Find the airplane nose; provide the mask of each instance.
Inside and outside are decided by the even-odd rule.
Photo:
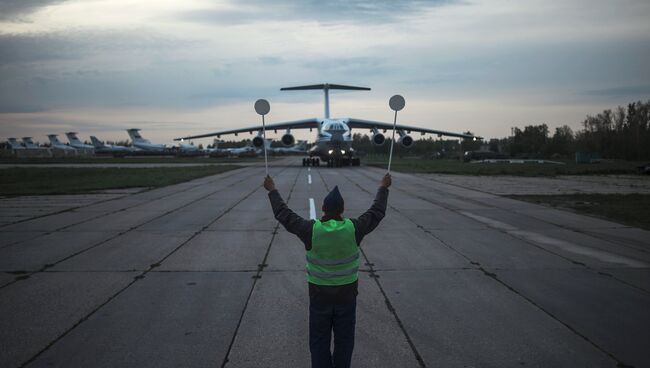
[[[333,132],[335,133],[331,133],[331,141],[334,142],[339,142],[343,141],[343,137],[342,133],[338,132]]]

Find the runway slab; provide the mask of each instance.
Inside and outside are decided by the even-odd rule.
[[[94,201],[90,196],[82,205],[51,216],[32,209],[22,211],[19,224],[0,224],[0,367],[138,366],[143,367],[206,366],[237,367],[309,366],[304,244],[274,221],[265,191],[261,186],[265,168],[252,166],[176,185]],[[575,367],[648,366],[650,291],[650,246],[648,232],[606,221],[522,202],[460,185],[457,181],[394,173],[387,214],[377,229],[363,240],[354,360],[356,367],[485,367]],[[283,197],[300,216],[309,217],[312,198],[316,215],[327,191],[338,185],[346,201],[345,216],[357,217],[370,207],[383,171],[375,168],[301,168],[294,158],[274,161],[269,168]],[[23,199],[12,204],[37,209],[40,202]]]

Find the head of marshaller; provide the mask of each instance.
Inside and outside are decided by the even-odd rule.
[[[338,217],[343,213],[344,209],[344,201],[338,188],[336,185],[328,194],[323,201],[322,209],[326,216],[327,217]]]

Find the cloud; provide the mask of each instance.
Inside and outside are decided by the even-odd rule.
[[[283,21],[310,22],[314,21],[324,24],[359,23],[363,24],[374,23],[396,22],[403,18],[431,8],[457,3],[457,0],[411,0],[405,1],[383,0],[338,0],[326,1],[312,0],[302,1],[280,0],[271,2],[260,0],[244,0],[236,2],[237,7],[219,8],[210,8],[185,12],[179,15],[179,19],[188,21],[217,24],[221,25],[248,24],[261,21]]]
[[[24,21],[24,16],[25,16],[43,7],[57,4],[65,2],[67,0],[4,0],[0,2],[0,20],[11,21]]]
[[[645,97],[650,97],[650,85],[632,85],[630,86],[625,86],[609,88],[590,90],[584,92],[585,95],[590,96],[613,97],[634,97],[638,96]]]

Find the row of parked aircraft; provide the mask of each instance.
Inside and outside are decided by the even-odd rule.
[[[85,151],[100,154],[110,154],[116,156],[121,156],[135,154],[173,154],[189,156],[209,155],[216,156],[256,156],[262,153],[262,149],[251,144],[238,148],[218,148],[218,141],[215,139],[213,148],[202,149],[190,143],[180,143],[175,147],[168,147],[164,144],[153,143],[142,137],[138,129],[133,128],[126,130],[132,142],[131,146],[112,145],[106,144],[94,136],[90,136],[92,145],[83,143],[77,136],[76,132],[65,133],[69,143],[65,144],[58,139],[58,135],[52,134],[48,135],[50,149],[65,151]],[[41,147],[34,143],[31,137],[24,137],[20,143],[16,138],[8,138],[7,142],[10,150],[44,150],[48,147]],[[266,148],[267,152],[279,154],[306,153],[307,149],[306,141],[301,141],[290,147],[275,148],[270,146],[271,140],[266,140]]]

